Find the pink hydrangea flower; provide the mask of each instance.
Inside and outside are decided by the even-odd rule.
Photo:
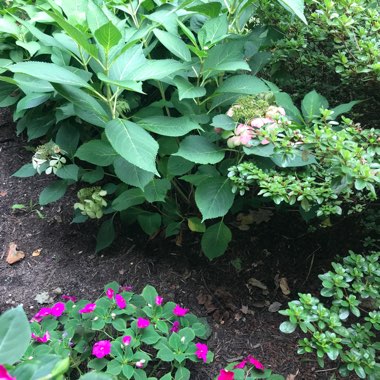
[[[223,369],[220,372],[219,376],[218,376],[217,380],[234,380],[234,373],[230,371]]]
[[[118,294],[116,294],[115,299],[115,301],[117,305],[120,309],[122,309],[126,308],[127,305],[125,300],[122,295]]]
[[[246,366],[247,362],[246,358],[245,360],[241,361],[241,362],[234,366],[234,368],[242,369]]]
[[[8,372],[6,368],[2,365],[0,365],[0,380],[16,380],[16,378],[11,376]]]
[[[269,118],[256,118],[251,121],[251,126],[256,128],[260,128],[267,124],[271,124],[274,123],[274,120]]]
[[[182,317],[186,315],[189,311],[189,309],[185,308],[183,308],[179,305],[177,304],[173,310],[173,314],[179,317]]]
[[[143,368],[145,363],[145,359],[143,359],[139,360],[139,361],[135,363],[135,366],[138,368]]]
[[[106,291],[106,295],[109,299],[113,299],[115,293],[113,289],[112,288],[108,288]]]
[[[147,319],[142,318],[138,318],[137,323],[137,327],[140,329],[142,329],[146,328],[150,325],[150,321]]]
[[[229,148],[233,148],[237,146],[240,146],[241,144],[240,137],[238,136],[234,136],[230,137],[227,141],[227,145]]]
[[[179,321],[174,321],[171,330],[170,328],[170,332],[178,332],[180,328],[180,324]]]
[[[199,343],[197,343],[195,344],[197,349],[195,353],[195,355],[198,357],[196,358],[203,360],[206,364],[207,360],[208,346],[205,344]]]
[[[163,297],[159,296],[156,296],[155,300],[155,304],[158,306],[161,306],[163,302]]]
[[[57,302],[51,309],[51,315],[57,318],[61,316],[65,310],[66,307],[64,303],[62,302]]]
[[[70,301],[75,302],[77,301],[77,297],[69,295],[62,295],[61,298],[66,301]]]
[[[96,309],[96,304],[92,303],[91,303],[84,305],[84,308],[80,309],[79,312],[80,314],[84,314],[91,313]]]
[[[111,351],[111,342],[108,340],[103,340],[95,343],[92,350],[92,354],[98,358],[102,358],[108,355]]]
[[[266,114],[265,115],[266,118],[272,118],[270,119],[276,118],[279,116],[285,116],[286,114],[285,109],[281,107],[274,106],[270,106],[267,110]]]
[[[32,339],[39,343],[46,343],[49,339],[50,341],[50,334],[47,330],[42,337],[40,337],[33,333],[31,335]]]
[[[126,346],[127,346],[131,343],[132,337],[130,336],[124,336],[122,339],[122,343]]]
[[[263,371],[264,369],[264,365],[258,360],[253,357],[254,356],[249,355],[247,358],[248,362],[252,365],[257,369]]]
[[[51,315],[51,308],[42,308],[32,317],[31,322],[40,322],[47,316]]]
[[[270,143],[270,141],[268,139],[264,138],[261,142],[262,145],[266,145]]]

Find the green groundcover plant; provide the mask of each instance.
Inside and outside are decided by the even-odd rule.
[[[279,328],[283,333],[293,333],[298,327],[309,336],[299,341],[298,354],[312,353],[316,354],[319,365],[324,368],[325,358],[336,361],[341,375],[346,376],[353,371],[361,378],[377,379],[380,371],[380,365],[378,361],[380,346],[379,340],[380,322],[380,266],[379,262],[380,252],[376,251],[364,256],[352,252],[344,258],[342,263],[332,263],[333,270],[319,276],[322,282],[321,296],[331,299],[328,305],[323,304],[318,298],[308,294],[299,294],[299,300],[289,302],[289,309],[280,311],[280,313],[289,317],[289,321],[283,322]]]
[[[51,307],[42,307],[29,322],[21,306],[7,311],[0,316],[0,379],[5,380],[62,380],[66,379],[95,380],[133,379],[138,380],[187,380],[192,377],[188,365],[189,361],[195,362],[210,363],[213,359],[213,355],[206,344],[201,342],[211,334],[206,322],[199,319],[186,308],[172,302],[164,302],[164,298],[151,286],[146,286],[141,294],[135,294],[129,286],[121,287],[116,281],[106,285],[104,295],[93,302],[85,300],[78,300],[73,295],[62,295],[62,302],[57,302]],[[271,370],[264,368],[260,361],[250,355],[240,363],[232,363],[225,369],[221,370],[217,380],[240,380],[261,379],[282,380],[282,376],[272,374]]]

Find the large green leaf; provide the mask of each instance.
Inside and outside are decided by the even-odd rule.
[[[150,79],[161,80],[169,76],[186,68],[186,66],[182,63],[172,59],[164,59],[160,60],[147,60],[145,64],[132,74],[132,80],[139,81],[144,81]]]
[[[110,84],[114,87],[117,87],[141,93],[143,93],[142,86],[142,82],[138,82],[129,80],[114,80],[109,78],[105,75],[102,73],[98,73],[97,75],[99,79],[103,82]]]
[[[23,110],[32,108],[36,107],[45,102],[51,97],[51,94],[41,93],[30,93],[20,100],[17,105],[16,112],[19,112]]]
[[[86,21],[87,1],[89,0],[63,0],[65,1],[60,1],[59,4],[62,9],[67,17],[70,23],[74,25],[81,25]],[[90,14],[88,18],[92,18]]]
[[[201,129],[200,125],[192,121],[189,117],[185,116],[177,118],[164,116],[153,116],[138,120],[137,122],[140,126],[149,131],[160,135],[173,137],[177,137],[182,136],[188,134],[191,130]]]
[[[89,16],[88,18],[87,16],[87,22],[90,29],[93,34],[102,26],[108,22],[108,18],[107,17],[102,10],[97,4],[95,4],[93,0],[87,0],[87,5],[88,7],[87,12]]]
[[[191,61],[191,54],[189,49],[185,43],[177,36],[165,31],[159,29],[155,29],[153,32],[159,41],[173,54],[179,58],[185,61]]]
[[[144,189],[144,194],[147,201],[151,203],[154,202],[164,202],[165,200],[166,195],[168,191],[171,187],[170,181],[166,179],[153,179]]]
[[[39,204],[43,206],[56,201],[62,198],[66,192],[68,185],[66,180],[56,180],[58,181],[53,182],[42,191],[39,196]]]
[[[303,118],[300,112],[296,106],[294,104],[289,94],[282,92],[276,92],[275,95],[276,103],[280,106],[284,108],[286,112],[286,115],[292,119],[293,120],[299,123],[303,123]]]
[[[153,179],[154,175],[153,173],[144,170],[132,164],[121,157],[119,157],[113,162],[115,173],[120,180],[132,186],[138,187],[138,188],[142,189]]]
[[[222,44],[214,46],[209,52],[207,57],[204,62],[203,71],[207,76],[211,76],[212,72],[245,70],[250,71],[250,67],[244,59],[244,52],[243,54],[244,45],[239,42],[229,42],[231,43]]]
[[[213,143],[209,142],[207,138],[203,136],[197,136],[187,136],[180,144],[178,152],[173,155],[183,157],[189,161],[201,164],[215,164],[221,161],[224,157],[224,151],[219,148],[215,145]]]
[[[114,46],[118,44],[122,37],[122,35],[116,26],[115,27],[111,21],[108,22],[95,31],[94,35],[97,40],[104,48],[107,52]]]
[[[217,17],[213,18],[206,21],[200,30],[198,34],[198,39],[201,46],[213,45],[217,42],[226,37],[228,33],[228,20],[226,14],[223,14]]]
[[[36,174],[37,172],[32,163],[29,163],[24,165],[14,173],[13,172],[12,176],[20,178],[23,178],[30,177]]]
[[[226,79],[222,84],[217,90],[216,93],[232,93],[252,95],[268,91],[267,85],[260,79],[254,76],[250,75],[237,75]]]
[[[180,76],[176,76],[173,81],[176,86],[177,86],[178,90],[179,100],[186,99],[192,99],[200,97],[202,97],[207,94],[206,93],[206,89],[203,87],[196,87],[192,85],[189,81],[184,78]]]
[[[36,78],[48,81],[48,82],[79,87],[92,88],[89,84],[79,76],[75,74],[69,70],[65,68],[52,63],[38,62],[28,61],[30,62],[25,62],[17,63],[7,68],[12,72],[17,73],[21,73],[29,75]]]
[[[90,140],[89,142],[82,144],[76,152],[75,156],[84,161],[100,166],[107,166],[112,164],[118,155],[112,147],[107,141],[99,140]]]
[[[132,164],[146,171],[158,174],[155,162],[158,150],[158,144],[151,135],[138,125],[127,120],[115,119],[106,124],[106,135],[116,152],[126,160]]]
[[[232,191],[231,183],[228,178],[219,176],[217,177],[210,177],[200,183],[195,192],[195,200],[204,220],[221,217],[227,214],[233,204],[234,198],[234,194]]]
[[[293,13],[298,17],[307,25],[307,21],[304,15],[304,0],[278,0],[278,1],[284,8]]]
[[[54,84],[54,87],[59,94],[74,104],[74,108],[77,116],[83,120],[93,125],[99,126],[104,128],[107,121],[111,120],[111,115],[109,109],[106,109],[102,103],[84,91],[76,87],[57,84]]]
[[[149,213],[147,214],[142,214],[137,216],[137,219],[139,224],[141,228],[146,234],[150,236],[157,232],[160,229],[162,221],[161,215],[158,213]],[[150,303],[154,305],[154,302]]]
[[[328,109],[329,105],[327,99],[318,93],[314,90],[310,92],[303,98],[301,105],[302,111],[302,112],[306,120],[310,121],[314,118],[320,116],[320,108]]]
[[[141,204],[145,201],[145,197],[143,192],[141,189],[135,188],[133,189],[127,190],[119,195],[112,203],[112,207],[117,211],[122,211],[127,209],[130,207],[135,206]]]
[[[29,345],[30,341],[31,332],[29,323],[25,313],[21,306],[8,310],[0,316],[0,363],[11,365],[20,360]]]
[[[115,230],[113,221],[113,217],[103,222],[98,232],[96,242],[97,240],[96,247],[96,252],[98,252],[110,246],[114,240],[115,238]]]
[[[232,234],[229,228],[221,221],[207,228],[206,232],[202,235],[201,246],[203,251],[207,257],[211,260],[224,254],[232,238]]]
[[[341,104],[331,109],[335,112],[332,115],[333,120],[336,120],[337,117],[343,114],[350,112],[351,110],[354,106],[363,101],[352,101],[348,103]]]

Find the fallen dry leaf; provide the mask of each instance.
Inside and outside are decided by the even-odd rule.
[[[50,296],[48,292],[42,292],[38,294],[37,294],[34,299],[35,300],[40,304],[46,304],[51,303],[53,302],[53,298]]]
[[[248,281],[248,284],[255,287],[259,288],[263,290],[267,290],[267,286],[260,281],[254,278],[250,278]]]
[[[7,191],[0,191],[0,197],[5,197],[7,195]]]
[[[282,305],[282,304],[276,301],[277,302],[274,302],[269,306],[268,311],[273,313],[279,311]]]
[[[12,241],[9,245],[7,254],[6,261],[8,264],[12,265],[17,262],[22,260],[25,256],[25,253],[17,250],[17,244],[13,242]]]
[[[287,375],[286,380],[296,380],[294,379],[298,376],[299,372],[299,369],[297,369],[296,374],[291,374]]]
[[[282,292],[284,295],[289,295],[291,292],[288,285],[287,279],[285,277],[281,277],[279,280],[279,284]]]
[[[272,211],[263,209],[259,209],[254,211],[250,210],[248,214],[240,213],[238,214],[236,218],[237,222],[240,222],[240,225],[237,227],[241,230],[247,230],[249,229],[249,225],[256,224],[260,224],[264,222],[268,222],[273,214]]]
[[[32,256],[35,257],[40,256],[42,249],[41,247],[40,249],[38,249],[34,251],[33,250]]]

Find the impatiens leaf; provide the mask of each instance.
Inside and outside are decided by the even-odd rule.
[[[24,354],[29,344],[31,334],[30,325],[25,313],[21,306],[16,307],[7,311],[0,316],[0,363],[8,364],[11,365],[20,360]]]

